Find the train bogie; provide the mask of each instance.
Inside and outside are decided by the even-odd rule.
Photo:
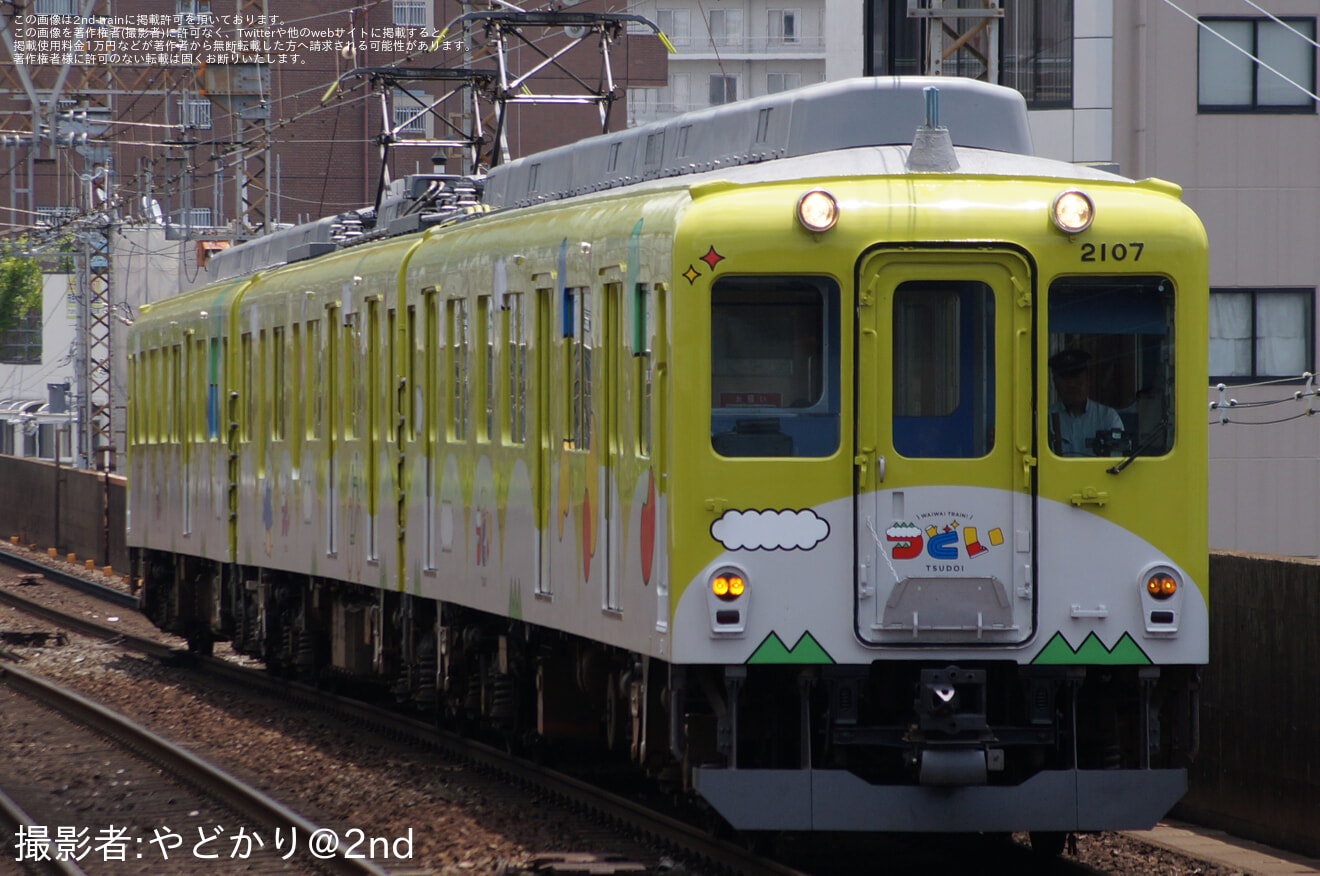
[[[235,279],[148,309],[133,330],[131,540],[152,616],[200,644],[221,637],[290,674],[379,687],[401,701],[520,745],[595,740],[703,799],[741,830],[1068,830],[1146,825],[1178,799],[1196,744],[1196,675],[1207,658],[1204,430],[1206,263],[1204,231],[1168,186],[1018,155],[1026,126],[1020,98],[976,83],[844,83],[718,110],[683,163],[684,123],[626,133],[640,176],[582,188],[581,154],[557,151],[498,169],[487,181],[490,215],[454,210],[426,232],[365,242]],[[937,169],[912,147],[865,127],[906,117],[925,85],[939,84],[978,126]],[[731,163],[717,141],[720,119],[767,142]]]

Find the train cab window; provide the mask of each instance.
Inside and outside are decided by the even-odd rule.
[[[909,458],[977,458],[989,454],[994,444],[994,388],[995,384],[994,301],[992,289],[982,282],[911,281],[901,284],[895,292],[893,306],[893,440],[895,451]]]
[[[825,457],[837,452],[840,438],[839,289],[833,280],[821,277],[729,277],[718,280],[712,290],[711,323],[711,438],[714,451],[724,457]]]
[[[1062,457],[1158,456],[1170,451],[1174,436],[1174,295],[1171,281],[1158,277],[1128,277],[1120,278],[1060,278],[1050,285],[1048,311],[1050,381],[1047,432],[1051,451]]]

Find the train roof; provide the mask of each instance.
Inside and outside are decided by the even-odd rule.
[[[926,121],[926,88],[938,88],[941,122],[946,120],[953,146],[1025,155],[1033,153],[1024,97],[1015,90],[968,79],[949,77],[868,77],[816,85],[696,111],[665,121],[591,138],[513,161],[490,170],[485,183],[484,202],[493,207],[524,206],[649,181],[866,146],[912,144],[916,129]]]
[[[487,211],[523,207],[627,187],[644,190],[682,178],[687,184],[715,178],[741,183],[849,175],[896,175],[910,172],[908,161],[916,131],[928,120],[927,89],[938,89],[941,127],[961,174],[1119,180],[1114,174],[1033,156],[1025,99],[1013,89],[955,77],[868,77],[816,85],[692,112],[661,122],[587,139],[501,165],[479,178],[424,173],[393,182],[379,208],[353,211],[282,230],[215,254],[208,269],[219,281],[325,254],[354,243],[402,234]]]
[[[718,180],[740,185],[811,179],[824,179],[865,176],[895,176],[910,173],[908,159],[913,147],[906,145],[852,147],[774,162],[767,162],[713,170],[685,177],[685,183],[692,185]],[[1105,170],[1053,159],[960,147],[953,150],[958,162],[957,173],[961,176],[995,176],[1021,178],[1045,178],[1088,181],[1132,182],[1127,178]],[[638,184],[639,190],[673,184],[672,179],[663,178],[652,182]]]

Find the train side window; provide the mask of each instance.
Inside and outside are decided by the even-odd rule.
[[[252,425],[252,439],[258,443],[258,449],[256,453],[256,469],[258,477],[264,477],[267,472],[267,449],[269,442],[269,427],[272,419],[267,410],[272,401],[273,394],[270,388],[271,375],[270,366],[269,341],[267,330],[263,328],[258,331],[256,351],[257,361],[257,370],[253,387],[255,408]]]
[[[167,363],[168,370],[166,376],[167,417],[165,438],[168,443],[178,442],[182,438],[180,426],[181,415],[180,397],[181,393],[180,380],[181,354],[181,345],[176,344],[169,348]]]
[[[649,311],[654,301],[654,297],[648,285],[639,283],[634,288],[634,327],[633,350],[635,372],[634,379],[637,394],[635,431],[636,437],[635,451],[637,456],[647,459],[651,454],[651,432],[654,373],[650,331],[654,321]]]
[[[306,437],[311,440],[319,440],[322,436],[327,377],[325,368],[328,351],[322,350],[321,335],[321,321],[317,319],[307,321],[306,342],[308,361],[308,368],[311,378],[311,387],[305,398],[309,407],[306,419]]]
[[[253,352],[253,340],[250,332],[241,335],[240,342],[240,360],[243,371],[242,382],[242,404],[244,413],[240,430],[241,440],[245,442],[251,441],[255,406],[254,391],[255,381],[254,376],[255,362]]]
[[[304,365],[302,327],[300,323],[294,321],[291,326],[291,342],[290,361],[292,372],[292,392],[287,394],[290,401],[287,427],[296,447],[301,449],[303,432],[302,427],[302,418],[304,406],[299,399],[299,388],[307,386],[307,377]],[[299,452],[295,451],[295,460],[300,460]],[[295,472],[298,468],[298,462],[295,462]]]
[[[825,457],[836,453],[840,439],[840,389],[839,288],[832,279],[821,277],[756,276],[720,278],[711,289],[711,439],[713,449],[722,457]]]
[[[468,303],[466,299],[452,299],[447,302],[446,344],[449,356],[450,388],[448,439],[452,441],[466,440],[468,417],[468,381],[469,377],[468,360]]]
[[[507,425],[505,431],[507,442],[514,445],[523,445],[526,441],[527,350],[528,342],[522,293],[510,293],[505,296],[504,328],[505,336],[504,343],[507,359]]]
[[[993,291],[982,282],[905,281],[895,291],[893,302],[893,445],[898,454],[912,458],[975,458],[985,456],[993,449],[995,368]]]
[[[419,401],[421,397],[421,391],[417,384],[417,361],[420,354],[417,335],[417,309],[415,305],[409,305],[406,310],[406,334],[403,366],[405,370],[403,405],[406,419],[405,437],[411,441],[417,441],[421,434]]]
[[[273,397],[271,409],[272,413],[271,436],[274,441],[284,441],[287,437],[287,413],[286,409],[287,393],[285,364],[286,358],[284,330],[283,326],[277,326],[272,329],[271,351],[272,361],[271,388]]]
[[[1063,277],[1050,284],[1048,295],[1048,354],[1050,361],[1085,380],[1085,396],[1073,402],[1061,396],[1058,367],[1052,367],[1046,421],[1050,449],[1057,455],[1066,457],[1161,456],[1173,447],[1175,399],[1174,284],[1165,277]],[[1061,391],[1072,392],[1066,383]]]
[[[193,442],[203,442],[209,439],[209,424],[207,418],[209,409],[208,354],[208,339],[194,337],[191,365],[192,371],[190,377],[191,387]]]
[[[137,364],[137,355],[128,352],[126,359],[129,413],[125,422],[126,434],[126,439],[130,447],[136,446],[139,442],[137,419],[142,397],[137,382],[138,369]],[[0,445],[0,452],[4,452],[5,448]]]
[[[477,300],[476,343],[479,359],[477,379],[477,404],[484,413],[479,423],[477,439],[483,443],[491,441],[496,436],[496,397],[495,366],[496,362],[493,299],[492,295],[480,295]]]
[[[219,382],[221,370],[221,362],[220,339],[213,337],[208,340],[208,355],[204,366],[206,384],[206,406],[207,438],[211,441],[219,441],[221,416],[220,411],[220,391]]]
[[[592,314],[589,288],[584,287],[564,290],[564,332],[567,363],[567,421],[565,448],[587,452],[590,448],[592,439],[592,398],[593,364]]]
[[[131,446],[136,446],[142,443],[142,410],[145,406],[145,397],[142,391],[141,376],[142,372],[141,363],[141,354],[129,354],[127,358],[130,393],[130,415],[128,419],[129,441]],[[10,448],[4,447],[5,452],[9,452]]]
[[[344,418],[347,433],[346,438],[355,439],[364,436],[363,414],[365,409],[363,379],[363,335],[361,313],[353,312],[345,315],[344,322],[345,342],[344,357],[346,389],[348,403]]]

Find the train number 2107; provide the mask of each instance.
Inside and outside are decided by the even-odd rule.
[[[1145,246],[1144,242],[1101,244],[1087,243],[1082,244],[1080,261],[1087,262],[1124,261],[1130,259],[1135,262],[1139,261]]]

